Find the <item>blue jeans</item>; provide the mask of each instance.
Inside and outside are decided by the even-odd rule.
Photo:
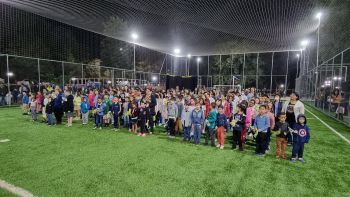
[[[103,115],[96,114],[95,117],[95,123],[96,127],[102,127],[103,119]]]
[[[183,140],[185,140],[190,141],[191,137],[190,138],[191,127],[190,126],[188,127],[184,127],[183,130]]]
[[[0,106],[3,105],[7,104],[5,102],[5,97],[4,96],[0,96]]]
[[[119,115],[118,114],[114,114],[113,117],[113,122],[114,120],[113,124],[115,129],[117,129],[119,126]]]
[[[37,120],[37,115],[34,108],[31,108],[32,121],[33,120]]]
[[[304,144],[305,143],[293,143],[292,156],[292,158],[296,158],[297,154],[298,156],[298,158],[303,158]]]
[[[123,126],[127,128],[129,128],[129,116],[123,116]]]
[[[195,124],[194,127],[194,144],[198,144],[200,143],[201,133],[201,125],[199,124]]]
[[[52,114],[47,114],[48,121],[48,125],[53,125],[53,123],[54,125],[53,118]]]

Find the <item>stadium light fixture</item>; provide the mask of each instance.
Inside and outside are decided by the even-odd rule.
[[[199,56],[197,59],[197,62],[201,62],[201,58]]]
[[[10,77],[14,76],[14,73],[13,72],[9,72],[8,71],[7,76]]]
[[[301,42],[301,46],[306,47],[308,45],[309,41],[308,40],[304,40],[302,41]]]
[[[110,84],[113,82],[109,80],[108,79],[107,83]]]
[[[281,84],[280,87],[283,88],[284,88],[284,84]]]
[[[323,88],[326,86],[324,85],[320,86]]]
[[[319,12],[314,16],[318,19],[320,19],[322,15],[322,14],[323,13]]]
[[[131,36],[131,37],[135,42],[139,37],[137,33],[136,33],[132,33]]]
[[[296,54],[296,57],[299,58],[300,56],[300,54]]]
[[[157,77],[155,76],[153,76],[152,79],[153,82],[157,81]]]
[[[175,48],[174,51],[175,54],[178,54],[182,51],[178,48]]]
[[[190,58],[191,58],[191,54],[188,54],[187,57]]]
[[[123,48],[118,49],[121,51],[123,51]]]
[[[71,78],[72,81],[76,81],[78,79],[74,77]]]

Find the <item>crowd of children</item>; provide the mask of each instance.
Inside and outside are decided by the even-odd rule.
[[[42,114],[44,121],[50,126],[62,123],[62,118],[65,114],[67,118],[67,127],[72,127],[74,118],[81,121],[82,126],[88,125],[90,118],[93,117],[94,125],[93,129],[99,129],[110,128],[117,132],[121,125],[129,131],[141,136],[145,136],[153,133],[155,126],[164,126],[170,138],[174,138],[182,134],[183,141],[200,145],[202,133],[205,137],[205,145],[210,145],[224,150],[226,134],[232,131],[232,149],[244,150],[248,140],[255,144],[255,152],[257,156],[263,157],[270,148],[271,137],[276,135],[276,158],[286,159],[287,144],[293,145],[291,159],[292,163],[298,161],[305,162],[303,158],[304,144],[309,142],[310,132],[304,113],[304,107],[296,93],[290,94],[290,98],[283,102],[277,94],[272,101],[266,94],[257,94],[254,88],[247,89],[242,92],[231,90],[227,91],[199,89],[193,91],[176,89],[166,90],[160,90],[149,87],[144,90],[125,86],[121,87],[112,87],[90,90],[83,89],[73,93],[72,88],[65,86],[62,92],[59,86],[50,91],[45,89],[35,94],[31,93],[24,93],[22,100],[24,113],[32,115],[32,121],[36,121],[38,113]]]

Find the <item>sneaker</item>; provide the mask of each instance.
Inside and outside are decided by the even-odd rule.
[[[303,158],[299,158],[299,162],[300,161],[303,163],[305,163],[305,160]]]
[[[147,135],[144,133],[140,136],[145,137]]]
[[[102,127],[99,127],[100,130],[102,130]]]
[[[94,127],[93,130],[96,130],[97,128],[98,127]]]
[[[138,132],[137,136],[141,136],[143,134],[139,133]]]
[[[223,150],[224,148],[223,144],[221,147],[220,145],[220,149]]]
[[[221,145],[219,144],[215,146],[218,148],[220,148]]]
[[[295,160],[297,159],[293,158],[292,157],[291,162],[295,163],[297,161]]]

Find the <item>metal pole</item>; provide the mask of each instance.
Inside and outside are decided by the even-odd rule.
[[[62,81],[63,79],[62,84],[63,86],[62,87],[64,88],[64,80],[65,82],[64,75],[64,62],[61,63],[62,69]]]
[[[40,60],[38,57],[37,61],[38,73],[38,87],[40,92],[41,87],[40,82],[41,84],[41,79],[40,74],[41,76],[40,71]]]
[[[197,59],[197,88],[199,84],[199,59]]]
[[[8,86],[8,94],[10,91],[10,77],[9,62],[9,57],[10,56],[6,55],[6,59],[7,71],[7,80],[8,84],[7,82]],[[8,104],[10,107],[10,102]]]
[[[134,58],[133,56],[134,64],[134,79],[136,79],[136,55],[135,57],[136,53],[136,46],[134,42],[134,53],[133,54]]]
[[[289,52],[288,50],[287,63],[287,68],[285,80],[285,86],[284,84],[285,89],[284,94],[285,96],[287,94],[287,90],[288,86],[287,87],[288,80],[288,76],[289,62]]]
[[[82,63],[81,67],[82,75],[81,73],[82,81],[84,80],[84,67],[83,69],[84,65]]]
[[[318,70],[319,60],[319,43],[320,29],[321,17],[317,18],[319,19],[319,21],[317,33],[317,53],[316,68],[316,73],[315,86],[314,97],[316,98],[317,91],[318,85],[318,72],[317,68]]]
[[[272,54],[272,61],[271,68],[270,83],[270,95],[271,97],[272,89],[272,81],[273,81],[272,77],[273,73],[274,59],[274,51]]]
[[[258,67],[259,63],[259,53],[257,53],[257,59],[256,72],[256,87],[258,90],[258,84],[259,86],[258,79],[258,69],[259,65]]]
[[[243,81],[242,79],[243,83],[243,85],[242,83],[244,90],[245,88],[245,75],[244,77],[245,73],[244,70],[245,72],[245,52],[243,55],[243,61],[244,59],[243,63],[243,67],[242,71],[243,69],[242,75]]]
[[[341,82],[342,83],[341,81],[343,80],[343,69],[342,71],[343,67],[343,51],[341,54],[341,60],[340,73],[340,78],[341,76],[340,81],[340,86],[339,84],[340,88],[342,86]]]

